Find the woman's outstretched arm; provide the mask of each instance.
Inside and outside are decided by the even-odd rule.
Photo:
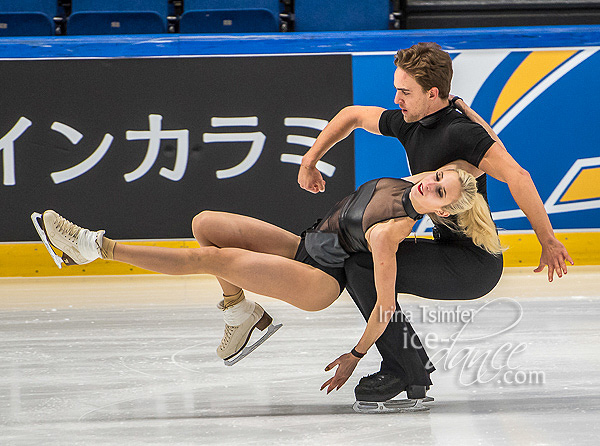
[[[377,292],[377,302],[368,320],[366,328],[354,351],[364,355],[383,333],[394,315],[396,307],[396,295],[395,288],[397,264],[396,255],[399,243],[410,234],[414,221],[408,218],[400,218],[381,223],[375,225],[367,231],[367,240],[370,245],[373,257],[374,265],[375,284]],[[335,375],[321,386],[321,391],[328,386],[327,393],[340,388],[349,378],[357,365],[360,358],[351,353],[346,353],[327,366],[326,371],[338,366]]]

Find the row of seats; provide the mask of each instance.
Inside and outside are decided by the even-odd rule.
[[[542,5],[539,0],[0,0],[0,36],[54,35],[59,34],[81,35],[100,34],[158,34],[168,32],[195,33],[246,33],[288,31],[335,31],[439,28],[461,27],[600,24],[600,6],[597,0],[545,0]]]
[[[182,14],[176,17],[177,31],[184,33],[227,33],[276,32],[280,30],[281,18],[289,16],[293,6],[293,23],[296,31],[377,30],[388,29],[393,0],[294,0],[184,0]],[[115,34],[161,34],[169,31],[169,0],[70,0],[70,13],[63,20],[67,35]],[[55,16],[57,23],[61,23],[62,3],[58,0],[0,0],[0,36],[49,35],[56,34]]]

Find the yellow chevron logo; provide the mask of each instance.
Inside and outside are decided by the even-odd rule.
[[[597,198],[600,198],[600,167],[596,167],[594,168],[582,169],[561,198],[559,202],[564,202],[586,200]]]
[[[535,51],[526,57],[513,73],[506,83],[498,98],[492,113],[491,124],[494,125],[498,119],[518,101],[534,86],[551,72],[574,55],[578,51]]]

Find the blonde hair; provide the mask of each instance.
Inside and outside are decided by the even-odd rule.
[[[448,169],[457,172],[461,186],[461,194],[457,201],[443,207],[442,210],[456,216],[456,223],[449,218],[441,217],[434,213],[428,214],[434,223],[444,225],[455,231],[460,232],[472,239],[475,244],[490,253],[498,255],[503,251],[498,235],[487,204],[482,195],[477,192],[477,183],[475,177],[469,173],[461,169]]]
[[[415,44],[409,48],[397,51],[394,62],[396,66],[404,71],[414,78],[417,83],[422,87],[424,91],[429,91],[432,87],[437,87],[439,91],[439,96],[442,100],[448,98],[451,86],[451,82],[453,74],[452,61],[448,53],[442,50],[439,44],[431,42]]]

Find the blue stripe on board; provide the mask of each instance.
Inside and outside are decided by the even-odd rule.
[[[0,38],[0,58],[115,57],[133,57],[253,54],[272,54],[342,52],[366,52],[395,51],[421,41],[437,41],[446,50],[588,46],[600,46],[600,25],[580,26],[485,28],[354,32],[251,34],[229,35],[182,35],[176,34],[146,35],[92,36],[24,37]]]

